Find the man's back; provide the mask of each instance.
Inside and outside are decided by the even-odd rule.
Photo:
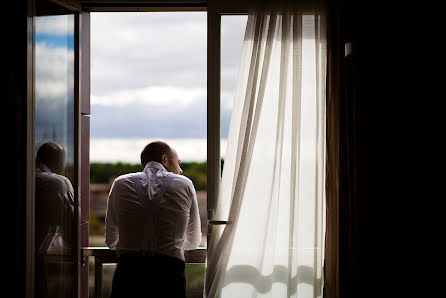
[[[192,182],[186,177],[167,172],[161,164],[156,162],[149,162],[142,172],[120,176],[115,181],[110,192],[107,209],[106,226],[106,243],[111,248],[116,248],[119,254],[148,250],[180,259],[184,261],[184,250],[196,249],[201,240],[200,221],[196,194]],[[147,221],[153,225],[155,233],[150,234],[147,242]],[[137,191],[133,175],[135,175],[141,186],[143,198]],[[168,176],[172,177],[169,185],[163,191],[163,187],[168,180]],[[150,212],[144,207],[147,202],[150,207]],[[158,203],[160,208],[155,207]],[[160,192],[164,193],[159,197]],[[154,216],[155,220],[151,221]],[[146,202],[140,200],[147,200]]]
[[[36,165],[35,182],[36,212],[36,243],[40,249],[44,240],[51,228],[54,234],[57,229],[67,247],[71,245],[74,217],[74,191],[70,181],[66,177],[52,172],[48,167],[40,163]],[[46,255],[48,247],[42,247],[45,250],[39,252]]]
[[[117,249],[118,259],[118,264],[115,270],[112,285],[112,298],[123,297],[186,297],[186,288],[184,250],[194,249],[199,245],[201,238],[200,221],[196,194],[192,183],[188,178],[181,176],[182,172],[177,152],[166,143],[158,141],[147,144],[141,153],[141,164],[144,168],[143,172],[124,175],[117,178],[113,185],[108,198],[106,220],[106,242],[109,247]]]

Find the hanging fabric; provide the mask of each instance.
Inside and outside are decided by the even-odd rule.
[[[283,12],[257,12],[249,14],[245,36],[230,127],[217,207],[215,213],[214,220],[228,221],[226,225],[214,226],[208,249],[205,288],[205,297],[322,297],[325,218],[325,73],[326,55],[325,24],[323,16],[316,14],[308,15],[294,9]]]

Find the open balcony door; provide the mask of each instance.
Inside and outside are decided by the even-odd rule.
[[[34,59],[34,82],[35,86],[34,97],[34,149],[36,153],[43,143],[52,142],[60,143],[66,152],[65,167],[61,176],[72,184],[70,195],[72,203],[70,210],[53,207],[49,204],[40,203],[45,200],[49,203],[51,195],[40,195],[41,187],[37,178],[35,182],[36,194],[33,200],[33,218],[28,219],[34,226],[35,235],[33,259],[34,266],[33,283],[33,297],[58,296],[68,293],[70,297],[88,297],[88,257],[83,257],[82,248],[89,246],[89,175],[90,101],[90,13],[82,11],[80,3],[61,0],[35,0],[35,20],[33,28],[34,41],[33,45]],[[70,251],[50,254],[51,249],[42,248],[39,231],[49,225],[44,219],[54,215],[58,217],[69,232],[65,232]]]

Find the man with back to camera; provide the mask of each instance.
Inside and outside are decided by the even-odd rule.
[[[61,144],[51,141],[43,144],[38,149],[35,160],[35,211],[36,217],[35,221],[36,227],[36,279],[37,297],[72,297],[72,287],[70,274],[66,275],[62,274],[71,264],[58,261],[56,260],[64,255],[68,259],[72,259],[73,255],[72,247],[75,215],[74,217],[74,190],[69,179],[62,175],[65,167],[66,152]],[[59,256],[53,260],[50,256]]]
[[[193,184],[190,179],[181,175],[180,161],[176,151],[164,142],[157,141],[148,144],[141,153],[142,172],[126,174],[116,178],[111,188],[107,203],[106,222],[106,244],[112,249],[116,249],[118,257],[118,264],[114,273],[111,297],[186,297],[184,250],[192,250],[197,248],[201,240],[201,227],[196,193]]]

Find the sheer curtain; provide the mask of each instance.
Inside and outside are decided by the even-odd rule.
[[[205,288],[205,297],[322,297],[325,218],[325,103],[326,50],[324,18],[317,14],[305,15],[297,11],[280,13],[255,12],[249,15],[245,36],[235,98],[231,120],[219,197],[214,219],[228,221],[227,225],[214,227],[208,249]]]

